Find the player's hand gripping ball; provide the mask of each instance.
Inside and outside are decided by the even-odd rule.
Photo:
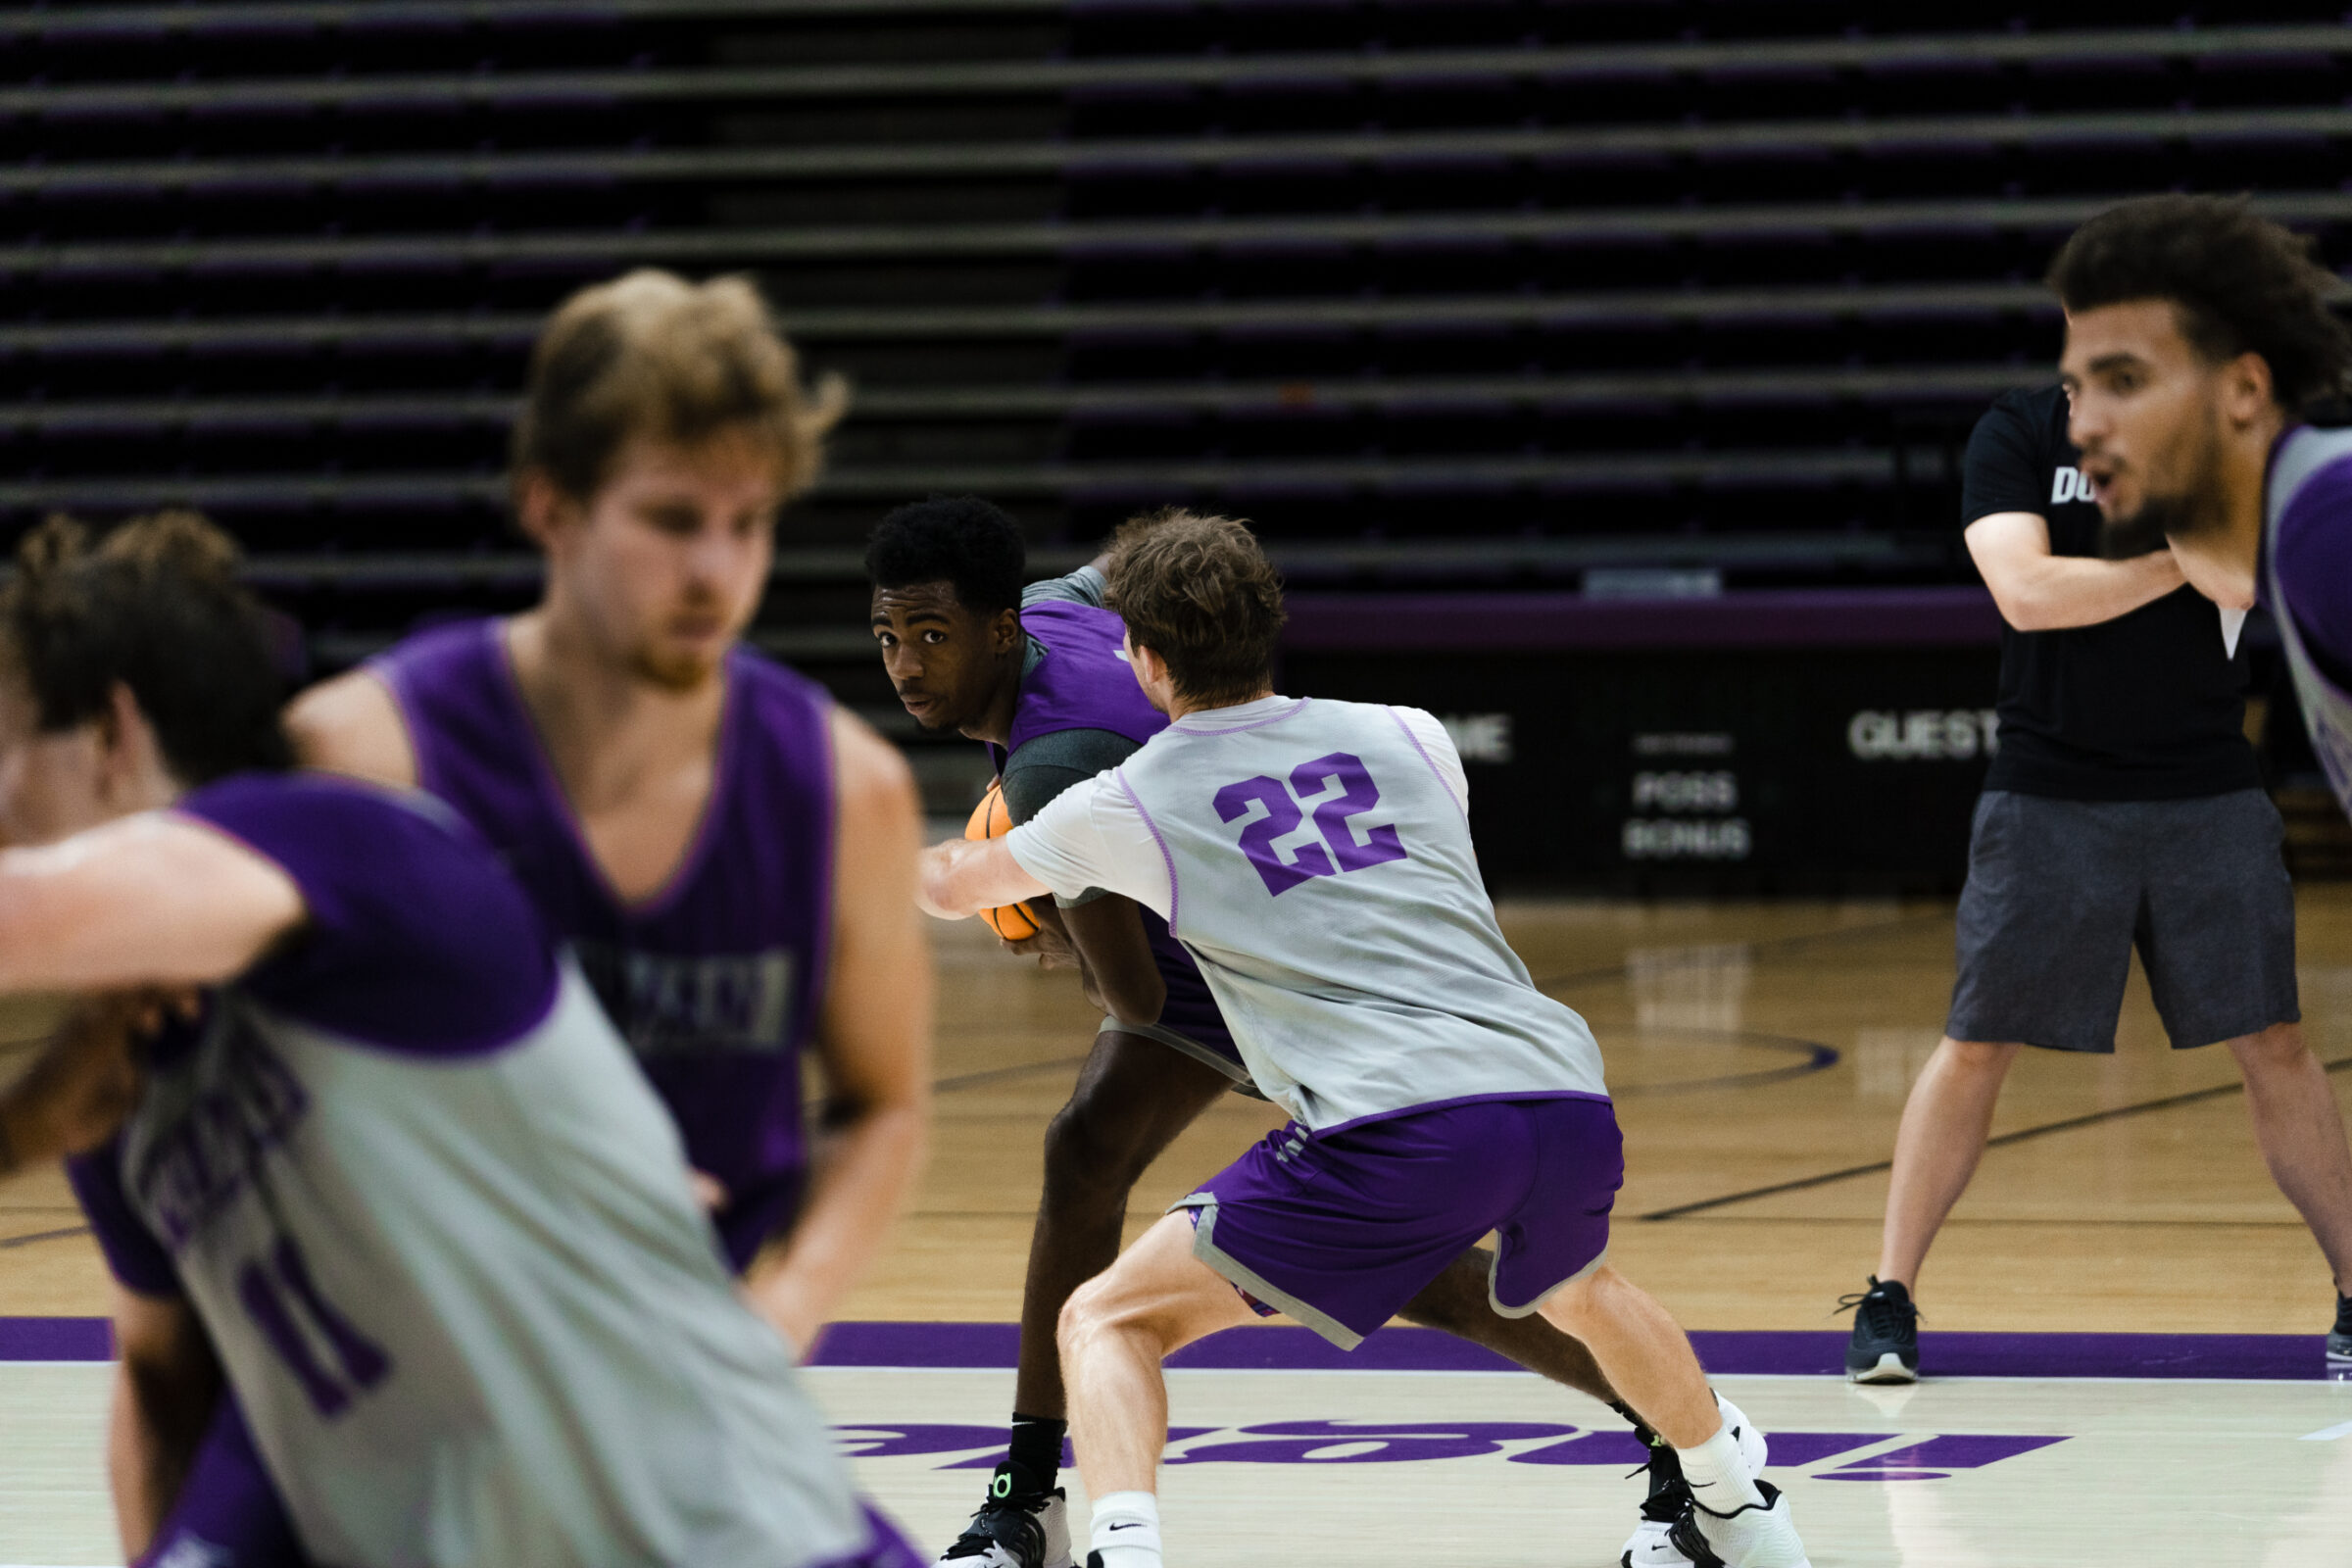
[[[965,839],[976,841],[1000,838],[1008,833],[1013,825],[1003,798],[999,782],[992,779],[983,798],[973,810],[964,829]],[[1008,906],[982,909],[979,916],[1003,939],[1016,942],[1035,936],[1041,928],[1024,902]]]

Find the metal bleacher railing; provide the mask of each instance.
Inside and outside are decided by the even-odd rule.
[[[536,268],[562,287],[630,264],[714,269],[996,260],[1077,268],[1120,259],[1360,251],[1403,256],[1528,246],[1555,260],[1632,246],[1934,241],[1991,232],[2048,243],[2132,185],[2128,163],[2105,191],[1811,196],[1322,211],[785,221],[741,218],[593,227],[530,200],[543,191],[944,183],[1019,176],[1085,182],[1174,171],[1571,169],[1645,162],[2211,148],[2223,153],[2352,141],[2352,113],[2338,102],[1607,123],[1173,134],[889,138],[766,145],[42,157],[0,170],[0,199],[46,217],[171,196],[180,217],[162,232],[85,234],[36,220],[0,247],[0,286],[74,288],[123,279],[349,276],[362,281]],[[2352,25],[2309,24],[1302,52],[517,70],[500,68],[193,80],[71,79],[0,89],[0,124],[29,127],[339,113],[379,121],[471,109],[500,113],[1013,99],[1071,101],[1183,90],[1507,82],[1561,88],[1641,80],[1810,80],[1822,74],[2352,57]],[[1584,332],[1644,325],[1795,328],[1812,321],[2048,319],[2052,307],[2029,277],[1889,280],[1836,266],[1814,280],[1640,287],[1506,286],[1413,293],[1346,288],[1280,298],[1163,296],[1002,303],[783,305],[787,327],[817,352],[846,345],[1249,336],[1326,332]],[[1494,369],[867,380],[852,428],[1193,416],[1405,415],[1418,411],[1965,407],[2047,373],[2040,362],[1940,360]],[[1043,459],[847,451],[823,483],[831,500],[875,503],[931,489],[1122,500],[1204,491],[1528,491],[1542,496],[1678,487],[1763,492],[1888,485],[1950,461],[1933,442],[1856,441],[1833,431],[1809,441],[1670,443],[1646,450],[1059,456]],[[602,3],[93,5],[0,16],[0,41],[485,26],[1061,14],[1050,0],[617,0]],[[535,309],[418,310],[397,299],[380,314],[338,306],[72,318],[50,310],[0,323],[0,364],[53,366],[122,356],[470,346],[515,356],[537,325]],[[502,426],[512,402],[477,389],[182,390],[102,395],[77,384],[0,404],[0,429],[25,450],[68,434]],[[21,516],[54,505],[112,511],[174,499],[226,509],[498,503],[495,465],[355,471],[50,473],[34,463],[0,482],[0,510]],[[1774,543],[1623,535],[1474,546],[1491,562],[1795,559],[1801,538],[1824,566],[1909,561],[1904,543],[1839,528],[1757,533]],[[207,228],[206,202],[484,191],[510,204],[501,221],[442,229]],[[1442,556],[1338,541],[1288,546],[1292,570],[1447,569]],[[2352,224],[2352,193],[2309,182],[2257,192],[2264,211],[2303,225]],[[403,556],[401,573],[516,571],[504,555]],[[360,582],[336,557],[267,562],[289,582]],[[803,567],[850,573],[854,559],[814,553]]]

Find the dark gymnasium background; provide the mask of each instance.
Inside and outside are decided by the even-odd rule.
[[[525,603],[536,574],[502,511],[505,428],[538,318],[571,288],[637,264],[756,273],[813,369],[846,372],[859,393],[822,488],[791,514],[760,636],[913,750],[933,811],[958,815],[978,792],[978,749],[919,738],[890,697],[864,626],[859,538],[888,506],[934,491],[986,493],[1022,518],[1040,570],[1065,568],[1132,509],[1179,501],[1254,518],[1293,586],[1286,689],[1418,703],[1449,718],[1472,771],[1478,840],[1498,888],[1867,892],[1956,888],[1992,726],[1997,619],[1961,544],[1957,467],[1970,425],[1998,390],[2049,380],[2059,321],[2037,280],[2058,239],[2113,198],[2159,189],[2239,192],[2352,257],[2352,31],[2336,9],[2249,1],[2182,10],[2074,0],[211,0],[180,5],[45,4],[0,12],[0,523],[11,536],[51,509],[105,518],[171,501],[201,505],[244,538],[258,578],[302,623],[312,672],[341,668],[431,614]],[[2250,717],[2302,877],[2352,870],[2258,616]]]

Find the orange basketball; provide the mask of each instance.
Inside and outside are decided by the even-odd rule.
[[[1003,798],[999,781],[992,778],[982,799],[974,808],[964,829],[964,838],[974,841],[1000,838],[1008,833],[1013,825]],[[980,910],[980,917],[1001,937],[1013,942],[1036,935],[1040,927],[1026,903]]]

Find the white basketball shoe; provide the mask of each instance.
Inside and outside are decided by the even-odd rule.
[[[1692,1568],[1693,1559],[1670,1540],[1675,1525],[1689,1510],[1692,1498],[1673,1448],[1663,1447],[1653,1451],[1649,1464],[1650,1490],[1620,1558],[1621,1568]],[[1719,1394],[1715,1396],[1726,1428],[1733,1434],[1750,1475],[1760,1475],[1768,1460],[1768,1445],[1765,1436],[1738,1406]]]
[[[1671,1542],[1697,1568],[1812,1568],[1793,1525],[1790,1506],[1786,1496],[1768,1482],[1755,1483],[1763,1500],[1721,1514],[1695,1501],[1671,1532]]]

